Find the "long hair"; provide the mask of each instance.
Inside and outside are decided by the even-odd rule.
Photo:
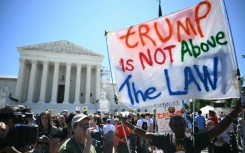
[[[40,121],[38,125],[39,132],[41,129],[42,131],[44,127],[42,123],[41,118],[44,114],[45,115],[48,117],[48,129],[51,129],[52,128],[54,124],[52,120],[51,119],[51,114],[47,111],[43,112],[39,115],[39,117]]]

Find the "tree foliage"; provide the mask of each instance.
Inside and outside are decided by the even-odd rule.
[[[200,109],[201,108],[207,106],[205,105],[210,105],[212,102],[212,100],[207,100],[195,99],[197,100],[193,100],[192,104],[191,102],[190,105],[190,110],[193,112],[193,101],[195,103],[195,112],[199,111]]]
[[[243,86],[244,82],[244,77],[240,77],[241,82],[241,86]]]

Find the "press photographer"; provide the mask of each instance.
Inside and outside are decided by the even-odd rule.
[[[21,111],[26,108],[25,107],[6,105],[5,107],[1,108],[0,109],[0,137],[0,152],[23,152],[28,151],[32,148],[30,146],[36,142],[37,131],[37,127],[33,126],[29,126],[25,125],[24,120],[25,122],[25,114]]]
[[[62,131],[56,127],[52,119],[51,118],[51,113],[49,111],[45,111],[41,113],[39,117],[38,130],[37,144],[36,145],[34,149],[33,153],[50,153],[50,148],[51,140]]]

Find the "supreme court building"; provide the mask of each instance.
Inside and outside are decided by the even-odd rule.
[[[19,99],[20,102],[31,103],[73,103],[77,104],[84,103],[92,103],[96,101],[96,99],[100,99],[100,75],[101,67],[103,56],[84,48],[78,46],[67,41],[57,41],[59,42],[54,42],[35,45],[20,47],[17,48],[20,54],[19,60],[20,64],[19,70],[18,79],[16,86],[15,98]]]
[[[88,109],[88,113],[93,113],[98,109],[105,112],[109,111],[112,112],[125,110],[129,110],[129,108],[119,101],[118,105],[115,104],[114,97],[116,86],[109,81],[105,81],[105,72],[102,68],[103,55],[101,55],[88,49],[81,47],[70,42],[62,40],[62,41],[51,42],[19,47],[17,49],[20,55],[19,60],[19,71],[18,76],[0,76],[0,106],[7,104],[20,104],[32,109],[34,113],[40,113],[47,109],[52,110],[56,113],[66,110],[70,112],[75,111],[75,108],[81,108],[81,112],[85,105]],[[17,103],[10,99],[13,98],[19,100]],[[11,98],[9,95],[11,92]]]
[[[52,42],[20,47],[16,47],[20,55],[19,62],[19,69],[18,78],[16,84],[15,91],[12,91],[12,97],[19,100],[19,104],[22,104],[35,110],[42,111],[45,109],[62,110],[70,110],[74,111],[76,106],[80,107],[85,106],[95,111],[97,109],[104,109],[110,112],[110,105],[106,97],[101,98],[101,70],[103,58],[104,56],[87,49],[66,41],[55,41],[57,42]]]

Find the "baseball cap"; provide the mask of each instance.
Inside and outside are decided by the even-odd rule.
[[[81,109],[81,107],[80,106],[76,106],[75,109],[75,111],[80,111]]]
[[[81,114],[77,114],[79,115],[75,115],[72,120],[71,125],[73,128],[74,126],[74,124],[83,120],[84,119],[88,119],[89,121],[89,117],[87,115]]]
[[[118,121],[119,123],[119,119],[118,118],[114,118],[114,121]]]

